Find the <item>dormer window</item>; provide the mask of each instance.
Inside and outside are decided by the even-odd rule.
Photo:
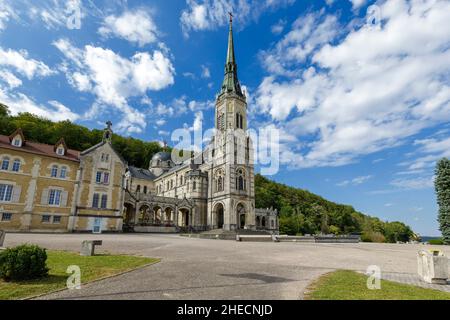
[[[10,135],[9,138],[10,144],[15,147],[22,147],[25,143],[25,138],[23,133],[21,129],[19,128]]]
[[[55,153],[60,156],[64,156],[66,154],[67,150],[67,146],[63,138],[62,138],[55,144],[54,149]]]
[[[12,144],[13,146],[17,147],[21,147],[22,145],[22,138],[21,140],[20,136],[18,136],[14,138]]]

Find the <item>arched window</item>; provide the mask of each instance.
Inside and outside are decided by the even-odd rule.
[[[66,178],[67,173],[67,169],[64,165],[61,169],[60,174],[60,178],[64,178],[62,179]]]
[[[246,180],[245,171],[242,169],[238,169],[236,173],[236,189],[239,190],[246,190]]]
[[[136,189],[136,193],[137,191],[139,194],[140,190],[140,185],[138,185]]]
[[[240,113],[236,113],[236,128],[244,129],[243,128],[243,117]]]
[[[9,168],[10,159],[8,157],[4,157],[2,161],[1,170],[8,170]]]
[[[197,190],[196,189],[196,181],[194,181],[193,184],[193,191]]]
[[[144,190],[143,188],[144,191],[144,194],[147,194],[147,186],[144,186]]]
[[[57,177],[58,171],[58,167],[57,165],[53,165],[51,169],[51,177]]]
[[[19,172],[21,163],[22,162],[18,159],[16,159],[13,164],[12,171],[17,172]]]

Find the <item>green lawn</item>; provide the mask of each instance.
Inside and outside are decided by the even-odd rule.
[[[160,259],[121,255],[99,255],[88,257],[83,257],[76,253],[60,251],[53,251],[47,250],[48,259],[47,260],[47,266],[49,269],[49,276],[42,279],[29,281],[11,282],[6,282],[0,279],[0,300],[13,299],[19,299],[50,292],[59,289],[65,288],[67,279],[71,275],[66,273],[68,265],[78,265],[81,270],[81,281],[84,283],[97,279],[133,269],[144,265],[158,262]]]
[[[381,280],[381,290],[369,290],[366,285],[367,281],[367,276],[351,271],[343,270],[339,270],[334,272],[326,274],[320,278],[309,287],[308,291],[305,295],[305,299],[316,300],[450,300],[450,293],[429,289],[383,280]]]

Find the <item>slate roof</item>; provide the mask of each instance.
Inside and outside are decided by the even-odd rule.
[[[30,153],[55,158],[62,159],[79,162],[80,151],[69,149],[67,149],[65,155],[58,155],[54,150],[55,145],[44,144],[35,142],[27,141],[20,147],[12,146],[10,142],[10,136],[0,135],[0,147],[2,148]]]
[[[152,172],[147,169],[139,168],[133,166],[129,166],[128,168],[132,177],[134,177],[140,179],[153,181],[156,177]]]

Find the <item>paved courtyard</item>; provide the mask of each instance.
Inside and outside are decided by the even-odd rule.
[[[64,291],[45,296],[44,299],[219,299],[301,299],[308,284],[322,274],[337,269],[347,269],[364,272],[369,265],[377,265],[390,279],[406,282],[415,281],[417,269],[416,254],[419,249],[432,248],[424,245],[363,243],[355,244],[276,243],[243,242],[187,238],[176,235],[144,234],[104,234],[100,235],[84,234],[7,234],[4,246],[12,246],[24,243],[35,243],[49,249],[57,249],[79,251],[82,240],[103,239],[103,244],[96,252],[103,252],[135,255],[162,258],[160,263],[115,277],[85,285],[80,290]],[[450,257],[450,247],[438,247],[444,251]]]

